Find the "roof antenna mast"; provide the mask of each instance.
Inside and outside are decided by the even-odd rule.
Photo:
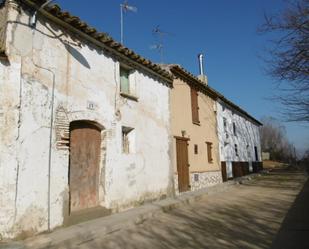
[[[150,49],[155,49],[159,52],[160,56],[160,60],[162,64],[163,62],[163,50],[164,46],[163,42],[164,36],[168,35],[172,35],[170,33],[162,31],[159,24],[152,30],[152,33],[155,37],[157,41],[157,43],[151,46],[150,45]]]
[[[137,8],[133,6],[130,6],[127,1],[128,0],[125,0],[123,4],[120,4],[120,20],[121,42],[122,46],[123,44],[123,38],[124,34],[123,30],[124,24],[123,22],[124,18],[123,19],[124,13],[126,13],[128,11],[137,12]]]

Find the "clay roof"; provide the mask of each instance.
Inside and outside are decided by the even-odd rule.
[[[177,76],[187,80],[193,84],[204,92],[206,92],[209,96],[214,97],[221,100],[222,101],[227,104],[235,110],[242,114],[251,120],[255,123],[260,126],[263,124],[240,107],[228,99],[223,95],[214,89],[207,85],[202,81],[185,69],[179,65],[163,65],[163,69],[164,68],[168,69]]]
[[[74,29],[79,31],[91,38],[102,44],[112,52],[120,54],[128,59],[133,61],[143,67],[148,69],[148,71],[156,76],[158,76],[170,84],[172,85],[173,77],[170,73],[163,69],[158,65],[154,63],[149,60],[144,58],[115,40],[105,33],[97,31],[94,27],[92,27],[78,17],[73,15],[67,11],[63,11],[57,4],[49,6],[44,7],[44,10],[39,10],[40,13],[48,17],[50,15],[67,24]],[[47,1],[45,0],[18,0],[21,2],[32,8],[37,9]]]

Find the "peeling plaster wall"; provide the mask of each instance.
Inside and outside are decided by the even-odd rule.
[[[258,152],[258,161],[261,161],[261,146],[260,141],[259,126],[221,101],[219,100],[217,103],[217,113],[218,133],[219,141],[220,157],[221,161],[231,162],[236,161],[249,162],[249,164],[255,160],[255,153],[254,148],[256,145]],[[227,126],[226,131],[224,130],[223,119],[225,117],[227,121]],[[236,156],[234,144],[237,144],[238,150],[238,156]],[[234,135],[233,130],[233,121],[236,126],[236,135]],[[229,168],[232,166],[230,164],[226,166]],[[231,172],[231,168],[229,171]]]
[[[173,187],[170,166],[170,131],[169,88],[155,79],[137,69],[134,73],[138,102],[119,96],[119,62],[101,50],[69,35],[60,28],[39,17],[35,32],[28,26],[29,16],[27,12],[12,5],[9,14],[10,23],[7,34],[9,64],[0,63],[0,97],[1,105],[0,120],[1,124],[0,163],[0,186],[0,233],[2,237],[23,237],[47,230],[49,222],[52,229],[63,224],[64,217],[68,214],[68,200],[69,190],[68,181],[69,151],[64,141],[58,141],[68,130],[69,122],[76,120],[89,120],[99,123],[103,128],[102,135],[99,196],[100,205],[110,209],[114,212],[135,206],[147,200],[154,200],[170,194]],[[135,154],[122,154],[122,126],[134,127],[136,135],[136,143]],[[49,138],[52,101],[53,75],[55,79],[54,120],[52,133],[51,168],[49,173]],[[50,172],[50,203],[48,198],[48,176]],[[48,202],[50,206],[50,220],[48,221]]]

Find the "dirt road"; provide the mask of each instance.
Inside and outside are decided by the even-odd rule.
[[[153,218],[146,221],[142,224],[109,234],[101,239],[92,240],[82,244],[76,248],[83,249],[96,249],[100,248],[115,249],[152,248],[207,248],[214,249],[249,248],[256,249],[265,248],[270,248],[273,240],[278,232],[282,222],[292,204],[302,188],[305,181],[303,173],[279,171],[257,178],[244,184],[233,186],[227,191],[212,195],[192,205],[186,205],[182,207],[171,211],[167,213],[162,213]]]

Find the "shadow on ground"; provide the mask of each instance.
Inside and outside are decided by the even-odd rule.
[[[294,172],[276,171],[252,181],[232,187],[227,191],[208,196],[202,200],[192,205],[185,205],[181,208],[175,209],[166,213],[161,213],[137,226],[133,226],[123,230],[117,231],[102,238],[90,238],[81,244],[65,244],[60,247],[49,247],[52,248],[65,248],[70,249],[77,248],[81,249],[118,248],[132,249],[143,248],[188,248],[192,249],[201,248],[218,248],[222,249],[241,248],[270,248],[273,240],[279,229],[283,219],[302,186],[305,178],[302,173]],[[282,249],[285,247],[273,247]]]
[[[295,200],[292,206],[289,210],[273,243],[271,249],[309,249],[309,181],[308,179],[302,190]]]

